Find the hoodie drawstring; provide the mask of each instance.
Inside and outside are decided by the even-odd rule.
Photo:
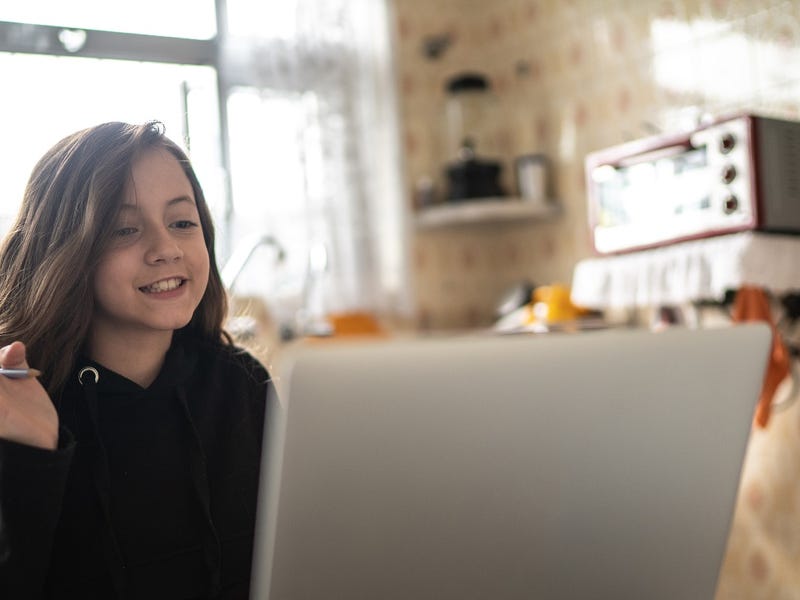
[[[121,552],[111,517],[110,498],[110,480],[108,459],[100,433],[98,413],[98,402],[96,385],[99,380],[99,372],[94,367],[84,367],[79,371],[78,379],[84,389],[84,395],[91,424],[95,447],[92,464],[93,479],[106,526],[103,535],[103,544],[105,548],[105,554],[114,587],[118,598],[123,599],[127,596],[126,573],[126,565]]]

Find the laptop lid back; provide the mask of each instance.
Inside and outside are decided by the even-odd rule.
[[[253,598],[276,600],[317,599],[464,599],[712,598],[726,543],[751,421],[768,355],[770,329],[760,324],[709,330],[676,329],[660,333],[626,330],[540,336],[469,337],[335,345],[302,349],[291,360],[268,410],[253,573]]]

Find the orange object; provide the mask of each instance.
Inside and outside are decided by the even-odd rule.
[[[768,424],[773,396],[778,386],[790,372],[790,360],[788,352],[776,327],[772,318],[769,300],[765,291],[761,288],[750,286],[744,286],[737,291],[734,303],[732,319],[737,322],[762,321],[769,324],[773,334],[772,345],[767,370],[765,374],[761,393],[754,417],[756,424],[763,428]]]
[[[355,312],[332,313],[326,317],[333,329],[333,336],[382,336],[386,334],[384,330],[373,315],[365,312],[353,311]]]
[[[572,303],[569,288],[561,284],[536,287],[532,294],[532,309],[530,318],[533,322],[537,320],[549,323],[554,323],[574,320],[586,315],[589,311]]]

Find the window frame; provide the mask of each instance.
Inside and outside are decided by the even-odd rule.
[[[217,36],[204,40],[118,32],[80,28],[0,21],[0,51],[14,53],[34,54],[158,62],[193,65],[203,65],[217,67],[218,45]],[[65,31],[80,31],[86,34],[85,42],[81,47],[73,51],[68,50],[58,37]]]
[[[228,91],[234,85],[221,66],[220,60],[222,40],[226,32],[225,0],[215,0],[215,7],[217,26],[217,34],[207,40],[122,32],[76,27],[0,21],[0,52],[86,58],[125,60],[195,66],[209,66],[215,70],[217,82],[220,165],[224,173],[223,196],[223,219],[221,236],[220,260],[227,260],[231,252],[230,232],[233,215],[233,203],[230,176],[229,142],[226,110]],[[85,40],[81,47],[70,51],[59,38],[64,31],[85,33]]]

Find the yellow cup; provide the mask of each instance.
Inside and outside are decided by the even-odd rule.
[[[535,320],[551,323],[575,320],[587,314],[587,310],[573,304],[570,297],[570,288],[561,284],[536,287],[532,296],[533,307],[532,314]]]

